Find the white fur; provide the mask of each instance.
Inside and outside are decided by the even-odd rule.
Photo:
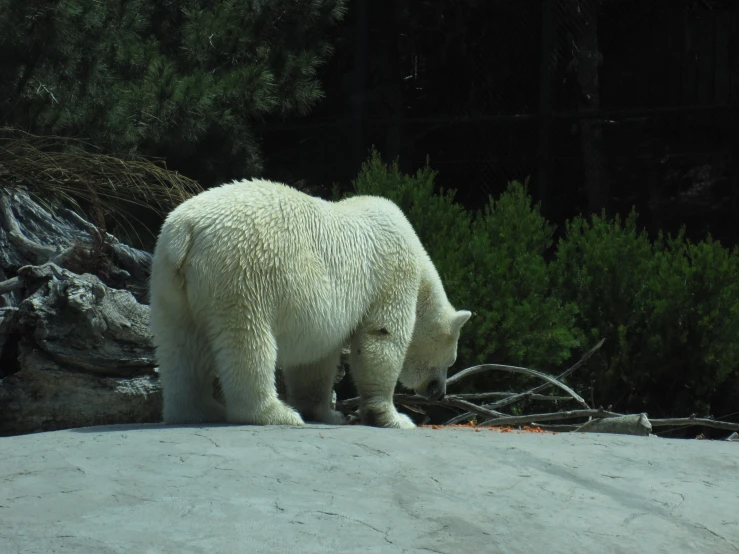
[[[456,311],[448,301],[438,273],[402,211],[388,199],[360,196],[334,203],[315,198],[280,183],[258,180],[236,182],[211,189],[181,204],[166,218],[155,248],[151,280],[151,322],[164,396],[165,423],[228,422],[243,424],[303,424],[303,419],[329,423],[342,423],[343,415],[331,409],[332,387],[342,345],[351,342],[350,368],[361,398],[360,412],[365,423],[385,427],[414,428],[412,420],[396,411],[391,398],[398,381],[422,394],[444,394],[447,369],[455,360],[460,329],[470,316],[469,311]],[[274,375],[276,363],[284,369],[289,407],[277,398]],[[221,380],[226,407],[214,400],[212,386],[214,374]]]

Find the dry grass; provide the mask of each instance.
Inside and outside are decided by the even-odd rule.
[[[163,216],[178,204],[202,191],[200,185],[195,181],[168,169],[162,161],[141,159],[125,160],[93,151],[94,147],[80,140],[54,136],[42,137],[7,127],[0,127],[0,187],[24,186],[40,203],[57,202],[69,203],[73,208],[91,216],[91,220],[100,226],[101,211],[119,224],[124,223],[135,232],[135,225],[131,224],[126,207],[143,207]]]

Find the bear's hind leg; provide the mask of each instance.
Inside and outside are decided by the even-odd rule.
[[[212,356],[206,337],[199,333],[193,323],[182,319],[165,321],[156,326],[155,342],[157,346],[157,357],[160,363],[159,372],[163,398],[163,421],[168,424],[213,423],[225,421],[225,407],[213,398],[213,383],[214,377]]]
[[[226,406],[226,421],[235,424],[270,425],[302,425],[303,421],[298,413],[278,398],[275,383],[275,368],[277,353],[276,343],[270,330],[247,328],[227,318],[212,322],[211,328],[213,332],[216,365]]]
[[[331,404],[334,383],[340,358],[341,349],[337,349],[328,356],[314,363],[291,367],[283,369],[287,390],[287,403],[299,411],[305,421],[309,421],[336,425],[344,423],[345,415],[332,409]]]

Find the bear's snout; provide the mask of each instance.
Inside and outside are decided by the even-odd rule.
[[[426,384],[422,389],[416,392],[420,395],[430,400],[437,400],[445,396],[446,392],[446,383],[438,379],[433,379]]]

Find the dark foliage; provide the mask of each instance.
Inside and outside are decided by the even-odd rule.
[[[0,107],[4,124],[42,134],[57,134],[84,138],[106,152],[126,157],[142,154],[165,157],[170,166],[203,181],[218,180],[259,173],[262,162],[256,126],[267,116],[306,115],[323,94],[315,72],[332,52],[325,31],[343,18],[345,0],[243,2],[234,0],[169,2],[142,0],[104,2],[77,0],[29,2],[22,0],[0,0],[0,49],[4,52],[0,64]]]

